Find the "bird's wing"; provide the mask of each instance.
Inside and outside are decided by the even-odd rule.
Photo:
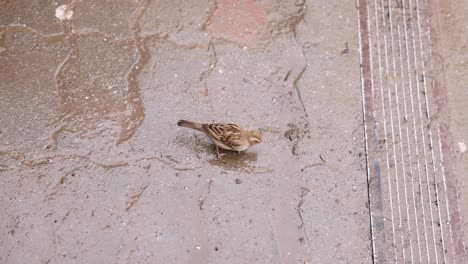
[[[241,130],[239,126],[232,124],[204,124],[203,127],[205,131],[213,140],[217,145],[227,149],[236,150],[240,150],[245,146],[245,142],[243,140]]]
[[[203,128],[207,134],[215,139],[220,140],[225,140],[228,135],[237,133],[238,134],[242,133],[241,132],[240,128],[236,125],[232,124],[203,124]]]
[[[224,144],[235,150],[239,150],[238,149],[243,147],[246,145],[240,133],[232,133],[228,135],[223,141]]]

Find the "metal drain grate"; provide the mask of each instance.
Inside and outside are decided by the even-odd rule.
[[[411,0],[357,0],[360,44],[362,91],[368,174],[373,251],[374,263],[465,263],[466,257],[456,190],[455,177],[452,166],[448,124],[445,111],[446,103],[443,85],[443,72],[442,65],[434,51],[437,46],[437,33],[434,29],[433,3],[429,1]]]

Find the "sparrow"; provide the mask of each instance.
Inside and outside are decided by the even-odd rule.
[[[221,156],[219,152],[219,148],[230,150],[233,150],[238,152],[246,150],[250,146],[254,145],[261,142],[261,133],[257,130],[249,130],[235,124],[222,123],[204,124],[192,122],[184,120],[179,120],[177,124],[178,126],[191,128],[203,132],[209,136],[215,145],[217,154],[217,158],[220,162],[227,163],[221,159]]]

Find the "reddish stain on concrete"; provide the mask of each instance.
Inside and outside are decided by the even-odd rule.
[[[217,36],[246,45],[254,45],[258,40],[258,35],[266,20],[266,15],[268,6],[265,1],[247,0],[221,0],[217,2],[217,8],[214,12],[209,22],[209,31]]]

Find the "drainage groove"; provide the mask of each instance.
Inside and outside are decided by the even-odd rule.
[[[435,59],[438,55],[434,53],[438,44],[438,33],[434,30],[436,21],[433,2],[418,0],[357,0],[357,10],[360,46],[361,72],[363,106],[369,189],[369,195],[373,256],[375,263],[465,263],[466,257],[456,190],[456,178],[454,173],[446,108],[446,102],[441,61]]]

